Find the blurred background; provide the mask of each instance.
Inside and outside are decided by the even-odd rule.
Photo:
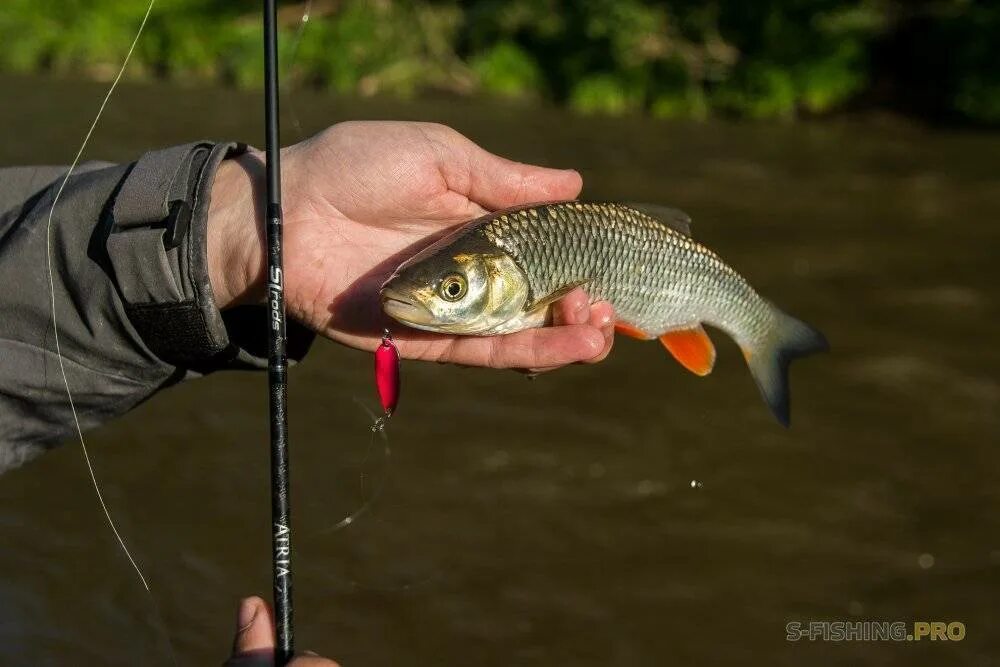
[[[1000,32],[1000,5],[986,0],[770,0],[766,2],[667,0],[470,0],[466,1],[312,0],[283,3],[281,18],[285,31],[287,78],[296,84],[342,94],[412,97],[434,93],[511,99],[560,105],[582,113],[646,113],[659,118],[705,118],[709,117],[788,118],[862,108],[889,108],[929,118],[972,123],[1000,122],[1000,54],[994,39]],[[114,73],[145,5],[145,0],[6,0],[0,19],[0,68],[18,72],[51,72],[105,79]],[[262,84],[262,64],[256,3],[177,0],[160,4],[132,63],[132,77],[253,87]],[[305,16],[316,23],[294,40]]]
[[[519,160],[581,170],[586,198],[669,203],[692,214],[694,234],[742,272],[761,293],[826,332],[834,350],[793,367],[793,426],[780,429],[763,405],[735,345],[714,332],[720,362],[708,379],[686,374],[656,345],[621,338],[607,363],[566,369],[530,382],[515,374],[404,362],[402,402],[386,443],[370,440],[371,356],[322,341],[290,376],[298,644],[359,667],[399,665],[992,665],[1000,663],[1000,360],[1000,267],[1000,136],[990,128],[1000,117],[999,8],[984,2],[803,1],[739,2],[316,2],[283,4],[284,139],[289,144],[339,120],[396,118],[446,122],[494,152]],[[266,388],[262,374],[218,374],[165,391],[123,418],[87,435],[108,504],[152,585],[145,595],[104,523],[77,444],[70,442],[0,480],[0,665],[214,665],[228,653],[237,598],[270,591]],[[98,127],[85,159],[131,160],[150,149],[206,137],[262,143],[258,4],[159,0],[126,77]],[[145,11],[144,1],[6,0],[0,12],[1,165],[69,163]],[[959,621],[967,628],[962,642],[787,642],[785,624],[812,620]],[[336,525],[364,507],[350,527]]]

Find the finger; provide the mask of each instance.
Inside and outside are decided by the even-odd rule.
[[[582,189],[582,179],[579,173],[571,169],[553,169],[511,161],[486,151],[470,141],[468,146],[469,158],[467,166],[451,165],[450,170],[468,168],[467,177],[456,181],[467,186],[466,191],[461,193],[474,202],[492,211],[530,203],[575,199]]]
[[[597,363],[604,360],[611,352],[614,342],[614,331],[615,313],[612,305],[605,301],[594,303],[589,310],[589,324],[599,329],[604,337],[605,343],[604,347],[601,353],[584,363]]]
[[[590,318],[589,298],[582,288],[576,288],[563,297],[553,306],[552,321],[552,326],[562,326],[576,324],[586,324]]]
[[[273,650],[275,646],[274,625],[269,606],[260,597],[252,596],[241,601],[237,617],[237,626],[233,646],[233,657],[241,654],[269,650]]]
[[[507,335],[487,337],[461,337],[452,340],[449,348],[441,353],[439,358],[448,362],[497,368],[544,368],[589,360],[602,352],[606,342],[600,330],[588,325],[569,325],[527,330]]]
[[[608,322],[601,323],[600,318],[595,318],[590,305],[588,296],[582,288],[576,288],[561,299],[553,306],[552,326],[560,326],[586,324],[599,328]],[[563,365],[524,369],[520,370],[532,377],[553,371],[565,366]],[[602,360],[609,350],[607,331],[601,331],[605,338],[605,351],[599,356]],[[608,309],[606,305],[601,312]]]
[[[614,341],[614,329],[615,315],[614,310],[610,303],[602,301],[589,306],[587,295],[580,290],[574,290],[580,294],[570,293],[556,305],[553,324],[558,325],[560,321],[566,324],[580,324],[587,323],[591,326],[600,330],[604,340],[604,346],[600,353],[594,357],[581,363],[596,363],[605,359],[611,352]],[[557,370],[565,365],[553,366],[524,369],[519,369],[531,377]]]
[[[592,326],[603,329],[608,328],[613,329],[616,319],[614,308],[608,301],[598,301],[591,305],[588,313],[589,317],[588,323]]]

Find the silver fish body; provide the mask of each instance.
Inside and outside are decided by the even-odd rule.
[[[821,333],[779,310],[755,291],[744,278],[709,249],[690,238],[688,216],[674,209],[573,201],[530,206],[491,214],[473,221],[405,262],[383,286],[383,307],[389,315],[410,326],[433,331],[471,335],[508,333],[545,324],[551,303],[578,285],[584,287],[593,302],[604,300],[614,305],[620,328],[640,338],[659,338],[681,363],[698,374],[708,374],[716,357],[714,347],[700,325],[709,324],[729,334],[740,346],[766,402],[782,424],[789,420],[787,369],[790,360],[828,347]]]
[[[674,228],[629,205],[573,202],[538,206],[494,215],[467,229],[467,233],[481,235],[492,244],[510,255],[525,273],[529,284],[529,299],[535,302],[570,285],[582,285],[593,301],[606,300],[612,304],[620,320],[654,337],[674,330],[692,327],[704,322],[726,331],[743,347],[750,346],[771,327],[772,309],[737,272],[722,261],[715,253]]]

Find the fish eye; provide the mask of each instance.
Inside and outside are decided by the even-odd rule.
[[[438,289],[440,296],[447,301],[457,301],[464,297],[467,291],[467,282],[464,276],[457,274],[451,274],[442,279]]]

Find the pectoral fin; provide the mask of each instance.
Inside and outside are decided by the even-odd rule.
[[[663,345],[681,365],[690,371],[700,376],[708,375],[713,369],[716,356],[714,345],[701,325],[692,328],[677,330],[661,335],[659,339]]]
[[[549,294],[541,297],[534,301],[526,307],[526,311],[535,312],[546,308],[576,288],[586,284],[587,280],[581,280],[560,288]]]

